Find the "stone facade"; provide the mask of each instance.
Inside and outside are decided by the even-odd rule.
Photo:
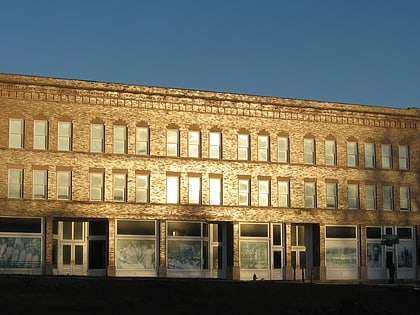
[[[167,276],[167,222],[175,221],[226,223],[224,278],[241,279],[240,223],[279,223],[282,227],[282,279],[296,278],[293,267],[291,229],[298,225],[317,226],[312,242],[319,245],[312,256],[315,278],[328,280],[325,231],[327,226],[355,226],[360,244],[357,248],[358,279],[366,279],[366,227],[409,227],[413,230],[412,245],[414,249],[419,246],[417,231],[420,224],[420,131],[420,112],[419,108],[403,109],[200,91],[4,74],[0,74],[0,217],[43,217],[45,245],[42,262],[47,273],[55,269],[54,222],[104,219],[107,223],[106,246],[106,268],[108,276],[116,275],[117,220],[157,220],[155,276]],[[71,200],[57,200],[57,175],[59,171],[71,171]],[[33,170],[47,170],[47,193],[45,199],[33,199]],[[9,142],[11,118],[24,121],[23,148],[11,148]],[[34,121],[48,121],[47,149],[34,149]],[[22,198],[9,198],[10,168],[23,170]],[[58,122],[71,122],[71,151],[58,150]],[[91,201],[91,172],[104,173],[104,201]],[[91,124],[104,125],[104,151],[99,153],[91,153]],[[150,180],[147,203],[136,203],[136,174],[146,174]],[[149,130],[148,155],[136,155],[136,127],[146,126]],[[223,186],[222,205],[211,205],[209,192],[211,176],[221,177]],[[167,176],[179,176],[179,203],[167,204]],[[126,174],[126,194],[122,203],[114,201],[114,173]],[[125,153],[114,153],[114,126],[126,126]],[[167,154],[167,129],[177,129],[179,133],[178,156],[172,157]],[[189,177],[200,177],[200,200],[198,204],[189,203]],[[200,131],[199,157],[188,157],[189,135],[190,130]],[[305,207],[304,185],[308,182],[316,183],[316,208]],[[238,134],[249,135],[249,160],[238,160]],[[238,181],[241,177],[249,180],[249,205],[239,205]],[[221,158],[210,157],[210,135],[213,131],[221,135]],[[287,181],[289,186],[289,206],[279,207],[278,181]],[[269,136],[268,161],[258,161],[258,136]],[[376,189],[376,210],[366,210],[366,185],[374,185]],[[304,163],[304,139],[314,139],[314,164]],[[365,143],[374,143],[376,163],[373,169],[365,166]],[[357,166],[347,166],[347,142],[357,143]],[[288,156],[286,162],[279,162],[278,137],[288,138]],[[392,211],[383,210],[383,186],[392,186]],[[268,204],[260,205],[259,180],[269,181]],[[358,186],[358,209],[349,209],[349,184]],[[327,208],[327,183],[334,183],[337,190],[334,208]],[[382,165],[382,144],[391,145],[391,167],[385,169]],[[409,210],[400,209],[400,187],[409,187]],[[400,145],[409,150],[408,169],[399,169]],[[325,142],[333,140],[335,163],[327,166]],[[413,259],[414,278],[418,277],[414,250]],[[271,269],[274,258],[270,253],[269,266],[260,269]]]

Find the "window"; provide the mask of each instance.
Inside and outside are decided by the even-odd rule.
[[[278,147],[278,162],[280,162],[287,163],[289,160],[289,142],[287,137],[278,137],[277,141]]]
[[[9,169],[8,180],[8,197],[11,198],[22,198],[23,196],[23,170],[21,169]]]
[[[269,136],[267,135],[259,135],[258,138],[258,161],[269,161]]]
[[[91,124],[91,144],[90,142],[91,148],[91,152],[95,152],[99,153],[104,152],[104,125],[102,124]]]
[[[188,203],[191,204],[200,204],[201,202],[201,178],[197,176],[190,176],[188,179]]]
[[[406,145],[399,145],[399,169],[402,170],[408,170],[409,168],[409,155],[408,146]]]
[[[116,202],[124,202],[126,201],[127,191],[127,174],[119,173],[114,173],[113,176],[113,201]]]
[[[250,155],[249,146],[249,135],[247,134],[239,134],[238,137],[238,160],[249,160],[249,153]]]
[[[325,164],[331,166],[336,165],[336,145],[335,140],[326,140],[325,143]]]
[[[167,156],[171,156],[178,157],[179,155],[179,130],[177,129],[168,129],[167,132]]]
[[[348,208],[351,209],[359,209],[359,185],[357,184],[348,184]]]
[[[392,186],[383,186],[383,210],[393,210],[393,190]]]
[[[210,177],[209,180],[209,192],[210,196],[209,201],[210,205],[221,205],[222,203],[222,178],[220,177]]]
[[[259,180],[258,183],[258,200],[259,206],[267,207],[270,206],[270,181],[268,180]]]
[[[43,150],[47,149],[48,126],[48,125],[47,121],[41,120],[35,120],[34,123],[34,131],[33,148],[35,149],[39,149]]]
[[[347,142],[347,166],[351,167],[355,167],[358,166],[358,147],[357,142]]]
[[[199,158],[200,156],[201,151],[200,148],[200,131],[191,131],[191,129],[188,133],[188,157]]]
[[[149,200],[149,176],[144,174],[136,174],[136,202],[139,203],[147,203]]]
[[[10,119],[9,124],[9,147],[12,148],[23,148],[24,132],[24,121],[21,119]]]
[[[178,204],[179,202],[179,176],[167,176],[167,189],[166,193],[167,197],[167,203],[172,204]]]
[[[315,141],[316,140],[307,138],[305,139],[304,140],[304,163],[307,164],[315,164]]]
[[[326,183],[326,207],[328,208],[332,208],[336,209],[337,207],[337,184],[335,183]]]
[[[240,206],[249,206],[250,204],[250,180],[248,179],[239,179],[238,183],[239,201],[238,201]]]
[[[374,185],[367,185],[365,186],[366,196],[366,209],[369,210],[376,210],[376,186]]]
[[[400,187],[400,210],[403,211],[408,211],[410,208],[410,192],[409,187]]]
[[[90,200],[93,201],[103,201],[104,199],[104,173],[100,173],[98,173],[94,172],[90,173]]]
[[[113,145],[114,153],[127,153],[127,127],[122,125],[114,125],[114,141]]]
[[[57,149],[60,151],[70,151],[72,148],[72,126],[71,122],[58,122],[58,142]]]
[[[45,170],[34,170],[33,173],[33,198],[36,199],[46,199],[47,197],[47,171]]]
[[[304,198],[305,208],[316,208],[316,183],[314,182],[305,182],[304,187]]]
[[[278,181],[278,206],[281,207],[289,207],[289,182],[287,181]]]
[[[374,143],[365,143],[365,167],[368,168],[375,168],[375,148]]]
[[[70,200],[71,198],[71,171],[57,171],[57,199],[60,200]]]
[[[382,144],[381,147],[381,154],[382,168],[388,169],[392,168],[392,156],[391,145],[389,144]]]
[[[136,127],[136,154],[141,155],[148,155],[149,153],[149,128],[147,127]]]
[[[219,132],[210,132],[209,135],[209,157],[211,158],[220,159],[221,157],[221,133]]]

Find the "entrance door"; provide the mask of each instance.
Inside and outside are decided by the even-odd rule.
[[[58,273],[64,275],[87,275],[87,239],[86,235],[87,227],[87,222],[79,222],[65,221],[63,222],[59,222],[58,262]]]
[[[293,280],[304,280],[306,276],[305,274],[306,268],[306,257],[305,234],[305,225],[301,224],[292,224],[291,229],[291,234],[292,238],[291,243],[291,263],[293,270]]]

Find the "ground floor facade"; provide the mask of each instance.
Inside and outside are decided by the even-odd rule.
[[[28,217],[0,217],[0,274],[32,274],[134,277],[212,278],[242,280],[262,279],[271,280],[320,281],[339,280],[387,280],[390,276],[389,270],[395,265],[395,279],[419,280],[418,262],[419,226],[336,225],[308,223],[270,222],[224,222],[112,219],[104,218]]]

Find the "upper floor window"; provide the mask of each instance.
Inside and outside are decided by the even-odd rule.
[[[258,180],[258,202],[259,206],[263,206],[266,207],[270,205],[270,181],[268,180]]]
[[[408,146],[406,145],[399,145],[399,169],[402,170],[408,170],[409,168],[409,153]]]
[[[307,164],[315,164],[315,140],[312,138],[305,138],[304,141],[304,163]]]
[[[171,156],[178,157],[179,155],[179,130],[177,129],[167,129],[167,156]]]
[[[374,143],[365,143],[365,167],[368,168],[375,168],[375,147]]]
[[[351,167],[355,167],[358,166],[358,149],[357,142],[347,142],[347,166]]]
[[[289,181],[278,181],[278,206],[281,207],[289,207]]]
[[[304,200],[305,208],[316,208],[316,183],[314,182],[305,182],[304,187]]]
[[[278,152],[278,162],[282,162],[287,163],[289,160],[289,142],[287,137],[279,137],[277,138]]]
[[[114,125],[113,145],[114,153],[127,153],[127,127],[123,125]]]
[[[139,203],[147,203],[149,200],[149,175],[145,174],[136,174],[136,202]]]
[[[408,211],[410,208],[410,192],[409,187],[400,187],[400,210],[404,211]]]
[[[72,123],[70,122],[58,122],[58,142],[57,149],[60,151],[70,151],[72,148]]]
[[[213,176],[209,178],[209,201],[210,205],[221,205],[222,203],[222,178],[219,176]]]
[[[149,153],[149,128],[147,127],[136,127],[136,154],[141,155],[148,155]]]
[[[104,173],[100,172],[91,172],[90,175],[90,200],[93,201],[103,201],[104,199]]]
[[[326,183],[326,207],[328,208],[332,208],[336,209],[337,207],[337,184],[335,183]]]
[[[191,129],[188,133],[188,155],[189,157],[198,158],[200,157],[201,150],[200,147],[200,131],[192,130]]]
[[[382,168],[388,169],[392,168],[392,153],[391,144],[382,144],[381,147],[381,156]]]
[[[116,202],[124,202],[128,199],[126,199],[127,193],[127,174],[123,173],[113,173],[113,201]]]
[[[39,149],[43,150],[47,149],[48,129],[48,122],[43,120],[35,120],[34,123],[34,131],[33,148],[35,149]]]
[[[166,183],[166,199],[167,203],[172,204],[178,204],[179,202],[179,194],[180,196],[179,187],[179,176],[174,176],[170,175],[172,176],[167,176]]]
[[[239,179],[238,182],[238,187],[239,199],[238,201],[240,206],[249,206],[250,204],[250,180],[248,179]]]
[[[382,187],[383,193],[383,210],[393,210],[393,187],[391,186],[384,186]]]
[[[221,133],[219,132],[210,132],[209,135],[209,158],[221,159]]]
[[[33,173],[33,198],[36,199],[46,199],[47,197],[47,171],[45,170],[34,170]]]
[[[250,151],[249,146],[249,135],[247,134],[239,134],[238,137],[238,160],[249,160]]]
[[[366,200],[366,209],[369,210],[376,210],[376,186],[374,185],[370,185],[370,184],[365,186]]]
[[[197,176],[190,176],[188,179],[188,203],[191,204],[200,204],[201,202],[201,177]]]
[[[269,161],[269,147],[270,149],[269,137],[268,135],[258,135],[258,161]]]
[[[71,198],[71,171],[57,171],[57,199],[60,200],[70,200]]]
[[[331,166],[336,165],[336,145],[335,140],[326,140],[325,143],[325,164]]]
[[[12,148],[23,148],[24,132],[24,120],[22,119],[10,119],[9,124],[9,147]]]
[[[21,169],[9,169],[8,176],[8,197],[11,198],[22,198],[23,196],[23,170]]]
[[[348,184],[348,208],[351,209],[359,209],[359,185],[357,184]]]
[[[91,130],[90,147],[90,151],[99,153],[104,152],[104,125],[102,124],[91,124]]]

